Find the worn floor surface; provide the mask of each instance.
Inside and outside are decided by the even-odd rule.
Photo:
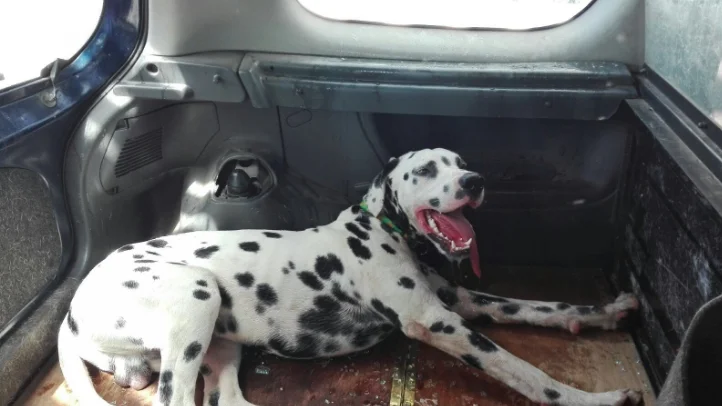
[[[265,354],[250,353],[245,356],[240,381],[247,400],[263,406],[288,405],[311,405],[498,406],[506,405],[531,406],[531,402],[485,375],[428,346],[411,343],[401,336],[395,336],[366,353],[332,360],[314,361],[289,361]],[[645,391],[645,405],[652,406],[654,397],[647,377],[630,336],[623,332],[587,332],[575,337],[566,332],[523,326],[493,326],[482,329],[484,333],[511,352],[540,368],[555,378],[578,388],[590,391],[603,391],[621,388],[634,388]],[[497,269],[487,273],[488,292],[527,299],[568,301],[583,304],[598,304],[610,299],[601,273],[592,269],[575,272],[544,270]],[[45,406],[66,406],[78,404],[65,384],[57,362],[53,360],[18,404]],[[93,380],[100,395],[114,405],[151,405],[156,385],[142,391],[125,390],[116,386],[110,375],[95,372]]]

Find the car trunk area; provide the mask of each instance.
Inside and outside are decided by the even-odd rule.
[[[291,361],[250,349],[245,352],[239,377],[244,395],[249,402],[260,405],[283,405],[314,406],[337,405],[417,405],[504,406],[508,405],[533,406],[532,402],[484,374],[427,345],[409,340],[398,333],[370,350],[348,357],[311,361]],[[564,331],[523,326],[496,326],[481,327],[480,331],[509,351],[545,371],[552,377],[577,388],[589,391],[607,391],[624,387],[642,391],[647,405],[653,405],[654,393],[630,333],[622,331],[615,332],[583,331],[578,337]],[[486,268],[486,291],[504,296],[585,304],[602,304],[614,299],[607,281],[600,269],[567,270],[558,268],[507,268]],[[77,404],[65,385],[58,364],[52,359],[19,404],[45,406],[68,406]],[[93,381],[98,392],[106,400],[115,405],[151,405],[158,383],[142,391],[120,388],[113,382],[112,375],[94,371]],[[202,379],[198,378],[197,405],[202,401]]]
[[[634,98],[623,101],[605,117],[595,117],[584,109],[569,112],[567,117],[516,117],[513,108],[500,117],[374,113],[288,107],[259,108],[250,104],[194,101],[181,103],[139,98],[123,106],[104,99],[87,119],[96,123],[74,137],[65,167],[72,211],[82,220],[76,224],[79,242],[77,277],[119,246],[173,233],[251,228],[300,230],[332,221],[340,211],[361,200],[370,183],[389,158],[414,149],[442,147],[458,152],[471,168],[487,177],[486,199],[481,209],[466,215],[476,230],[482,266],[482,280],[475,280],[468,263],[444,271],[448,277],[470,289],[518,298],[600,305],[612,300],[620,292],[632,292],[639,298],[641,308],[622,332],[583,331],[578,337],[565,331],[519,326],[487,326],[479,328],[506,349],[563,382],[591,392],[627,388],[642,390],[649,406],[667,375],[684,332],[698,308],[722,291],[719,263],[720,215],[713,194],[719,182],[673,130],[662,107]],[[283,360],[249,351],[242,362],[241,386],[248,401],[262,405],[531,405],[524,397],[435,350],[396,336],[373,350],[347,358],[304,362]],[[23,394],[21,405],[76,405],[53,358]],[[93,379],[100,394],[116,404],[150,404],[155,386],[140,392],[118,388],[108,374],[96,373]]]

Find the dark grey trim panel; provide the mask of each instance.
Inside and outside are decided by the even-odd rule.
[[[297,0],[239,0],[208,3],[196,0],[155,0],[150,3],[150,27],[147,51],[156,55],[175,56],[211,51],[240,51],[301,54],[309,55],[425,61],[468,62],[521,62],[610,60],[641,67],[643,60],[644,22],[644,0],[598,0],[580,16],[566,24],[548,29],[526,32],[440,29],[434,28],[389,26],[335,21],[316,16],[299,4]]]
[[[241,63],[239,74],[254,106],[259,108],[280,107],[383,113],[530,118],[568,118],[590,120],[608,119],[615,112],[623,100],[637,97],[631,74],[623,64],[612,62],[542,63],[508,64],[474,64],[409,62],[268,54],[247,54]]]

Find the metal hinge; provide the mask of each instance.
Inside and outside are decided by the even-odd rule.
[[[66,65],[67,65],[68,61],[61,59],[57,59],[41,71],[41,76],[50,78],[52,88],[43,92],[40,96],[41,102],[47,107],[51,108],[57,106],[57,95],[56,80],[59,70]]]

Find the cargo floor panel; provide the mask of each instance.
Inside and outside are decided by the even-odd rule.
[[[470,406],[535,405],[522,396],[479,371],[470,368],[438,350],[396,335],[367,352],[331,360],[293,361],[251,351],[244,356],[240,380],[246,399],[258,405],[315,405]],[[482,329],[485,334],[512,353],[538,367],[556,379],[580,389],[596,392],[626,388],[644,391],[646,405],[652,405],[654,396],[647,376],[630,335],[625,332],[587,331],[576,337],[564,331],[525,326],[489,326]],[[486,269],[487,292],[526,299],[561,301],[583,304],[601,304],[612,299],[602,272],[596,270],[498,269]],[[53,362],[19,403],[27,405],[77,405],[64,382],[57,363]],[[100,395],[115,405],[150,405],[157,386],[139,392],[118,388],[109,374],[96,373],[93,380]],[[198,400],[200,405],[200,384]]]

